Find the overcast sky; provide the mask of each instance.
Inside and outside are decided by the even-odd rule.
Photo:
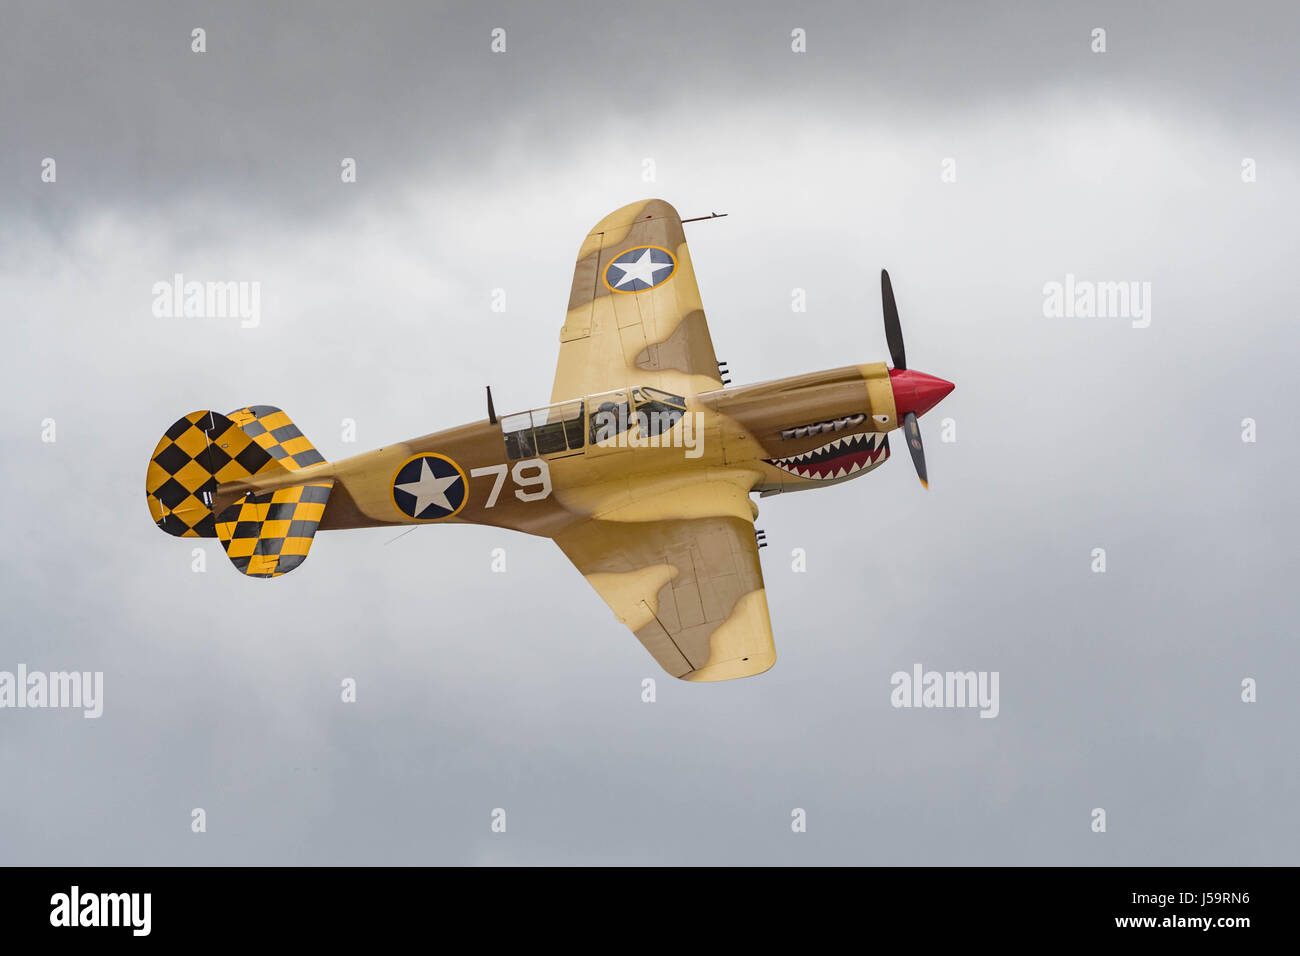
[[[1296,440],[1294,397],[1300,69],[1294,4],[656,4],[639,8],[514,4],[26,4],[0,0],[0,292],[6,333],[0,476],[6,507],[0,669],[104,671],[104,714],[0,708],[0,864],[497,863],[1277,864],[1297,862]],[[588,228],[612,209],[654,195],[689,215],[730,214],[686,229],[715,346],[740,384],[886,357],[877,272],[891,269],[911,366],[955,381],[957,390],[923,421],[932,488],[923,492],[904,454],[860,481],[760,502],[764,569],[779,662],[760,678],[697,686],[669,679],[549,541],[469,526],[322,533],[301,570],[271,582],[244,579],[209,540],[206,573],[192,572],[191,544],[152,528],[142,493],[146,462],[162,430],[187,411],[278,404],[330,459],[481,418],[487,382],[504,414],[548,401],[575,253]],[[1000,713],[892,708],[890,675],[913,668],[999,672]],[[174,276],[261,283],[262,320],[155,318],[152,285]],[[1046,318],[1043,286],[1066,278],[1151,284],[1149,328],[1122,317]],[[491,573],[491,549],[505,548],[508,572]],[[791,833],[792,809],[807,810],[807,833]],[[206,29],[207,53],[190,52],[193,28]],[[357,160],[357,183],[339,182],[346,157]],[[357,703],[339,700],[344,678],[357,680]],[[507,810],[507,833],[489,832],[496,807]],[[657,702],[641,702],[642,679],[657,680]],[[191,810],[202,807],[208,832],[191,833]],[[506,29],[506,52],[489,50],[494,27]],[[1244,679],[1258,681],[1258,702],[1241,701]]]

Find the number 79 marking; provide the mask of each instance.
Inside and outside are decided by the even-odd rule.
[[[515,491],[515,495],[519,500],[527,502],[541,500],[549,496],[552,488],[548,464],[543,460],[534,458],[522,460],[515,463],[512,470],[505,463],[471,469],[471,477],[492,475],[496,480],[484,506],[488,510],[495,506],[503,486],[508,468],[515,484],[519,486]],[[536,474],[526,474],[525,469],[536,470]],[[537,488],[526,492],[524,488]]]

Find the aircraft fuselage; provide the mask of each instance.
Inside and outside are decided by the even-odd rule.
[[[636,521],[636,500],[672,501],[673,486],[695,484],[702,473],[764,495],[818,488],[856,478],[882,465],[890,454],[887,434],[900,426],[898,373],[881,362],[826,370],[755,384],[721,388],[681,397],[636,385],[490,421],[485,419],[280,476],[263,476],[221,488],[222,499],[330,477],[336,484],[320,526],[322,530],[378,526],[451,522],[485,524],[551,537],[590,517],[618,514]],[[409,483],[399,479],[404,467],[423,456],[444,460],[464,478],[464,490],[443,498],[451,512],[428,520],[411,515],[417,504],[401,488],[420,489],[420,475],[412,470]],[[938,397],[922,408],[908,392],[908,407],[922,414]]]

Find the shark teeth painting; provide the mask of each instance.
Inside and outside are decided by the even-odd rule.
[[[855,434],[833,440],[801,454],[782,458],[764,459],[767,463],[796,476],[807,479],[827,481],[849,477],[861,471],[876,467],[889,457],[888,435],[873,432]]]

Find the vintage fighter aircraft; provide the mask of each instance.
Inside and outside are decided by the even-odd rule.
[[[864,475],[890,457],[887,433],[901,426],[922,484],[928,479],[917,420],[955,387],[945,380],[908,369],[889,275],[880,273],[886,335],[892,362],[856,365],[731,388],[715,355],[680,218],[668,202],[650,200],[627,205],[598,222],[579,248],[550,405],[497,419],[489,387],[487,419],[328,463],[281,410],[253,405],[225,414],[195,411],[167,428],[148,465],[146,488],[150,514],[159,527],[175,536],[218,538],[238,570],[251,577],[277,577],[302,564],[317,530],[455,522],[486,524],[551,538],[668,674],[695,682],[756,676],[774,665],[775,651],[759,558],[758,508],[750,497],[822,487]]]

